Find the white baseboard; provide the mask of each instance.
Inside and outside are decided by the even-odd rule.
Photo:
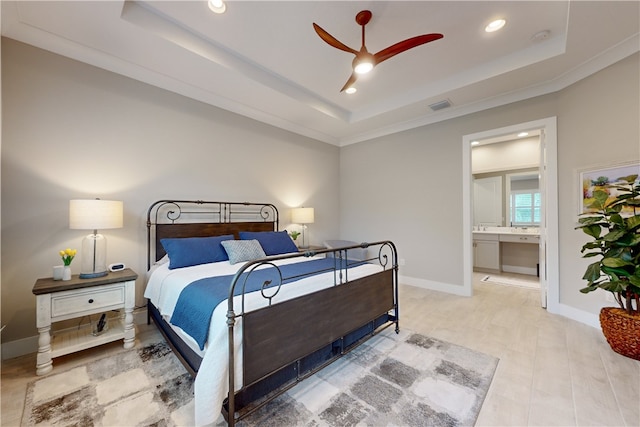
[[[556,305],[556,307],[552,312],[570,319],[598,329],[601,329],[599,318],[599,314],[596,314],[577,309],[573,307],[561,303]]]
[[[450,284],[422,279],[415,278],[404,276],[399,276],[399,280],[401,284],[405,284],[425,289],[448,293],[461,296],[470,296],[465,290],[462,285]]]

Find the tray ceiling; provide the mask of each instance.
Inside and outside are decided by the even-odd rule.
[[[20,2],[2,1],[2,35],[187,96],[212,105],[303,135],[340,146],[354,143],[516,101],[557,91],[640,50],[640,2],[596,1],[366,1],[228,1],[226,14],[211,14],[205,1],[116,1]],[[354,16],[363,9],[371,10],[374,16],[366,28],[366,46],[372,54],[408,37],[435,32],[444,34],[444,38],[406,51],[378,65],[371,73],[358,79],[356,94],[339,93],[351,72],[352,55],[329,46],[312,30],[314,22],[348,46],[358,50],[361,44],[361,31]],[[500,16],[508,21],[503,30],[490,34],[483,31],[488,22]],[[448,100],[450,107],[435,111],[429,105]]]

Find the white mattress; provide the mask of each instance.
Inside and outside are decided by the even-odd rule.
[[[212,316],[207,342],[202,352],[195,340],[178,327],[171,325],[174,330],[203,360],[195,380],[195,421],[198,426],[212,423],[218,418],[222,403],[228,392],[228,329],[226,323],[227,301],[223,301],[215,309]],[[195,280],[218,275],[234,275],[244,264],[232,265],[227,261],[171,270],[168,269],[169,263],[157,264],[150,270],[144,296],[154,304],[168,323],[182,289]],[[273,304],[322,289],[333,285],[334,272],[316,275],[284,286],[273,299]],[[242,319],[238,318],[234,331],[236,379],[236,391],[242,387],[242,335],[241,331]],[[349,269],[348,278],[352,280],[382,271],[382,267],[370,263]],[[250,311],[269,304],[267,300],[261,297],[260,293],[256,292],[245,297],[245,310]],[[321,258],[317,256],[308,258],[297,258],[275,261],[278,266],[296,262],[302,262]],[[234,310],[238,315],[240,311],[240,296],[234,298]]]

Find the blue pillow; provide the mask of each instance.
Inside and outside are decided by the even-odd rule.
[[[286,230],[279,232],[239,232],[239,236],[241,240],[258,240],[267,256],[296,252],[298,252],[298,249]]]
[[[222,235],[224,236],[206,237],[176,238],[169,238],[161,239],[161,243],[169,258],[169,269],[173,269],[228,260],[228,255],[220,243],[226,240],[234,240],[234,235]]]

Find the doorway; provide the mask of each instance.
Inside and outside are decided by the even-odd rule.
[[[463,287],[465,295],[472,296],[473,292],[472,282],[473,278],[473,249],[472,245],[473,215],[472,188],[473,184],[471,154],[471,142],[478,140],[486,140],[492,138],[499,138],[506,135],[535,130],[540,130],[540,193],[544,212],[540,217],[539,268],[541,293],[540,294],[541,305],[551,312],[557,312],[559,303],[558,234],[557,165],[557,138],[556,117],[551,117],[544,119],[486,131],[463,136],[462,146],[463,158],[463,253]]]

